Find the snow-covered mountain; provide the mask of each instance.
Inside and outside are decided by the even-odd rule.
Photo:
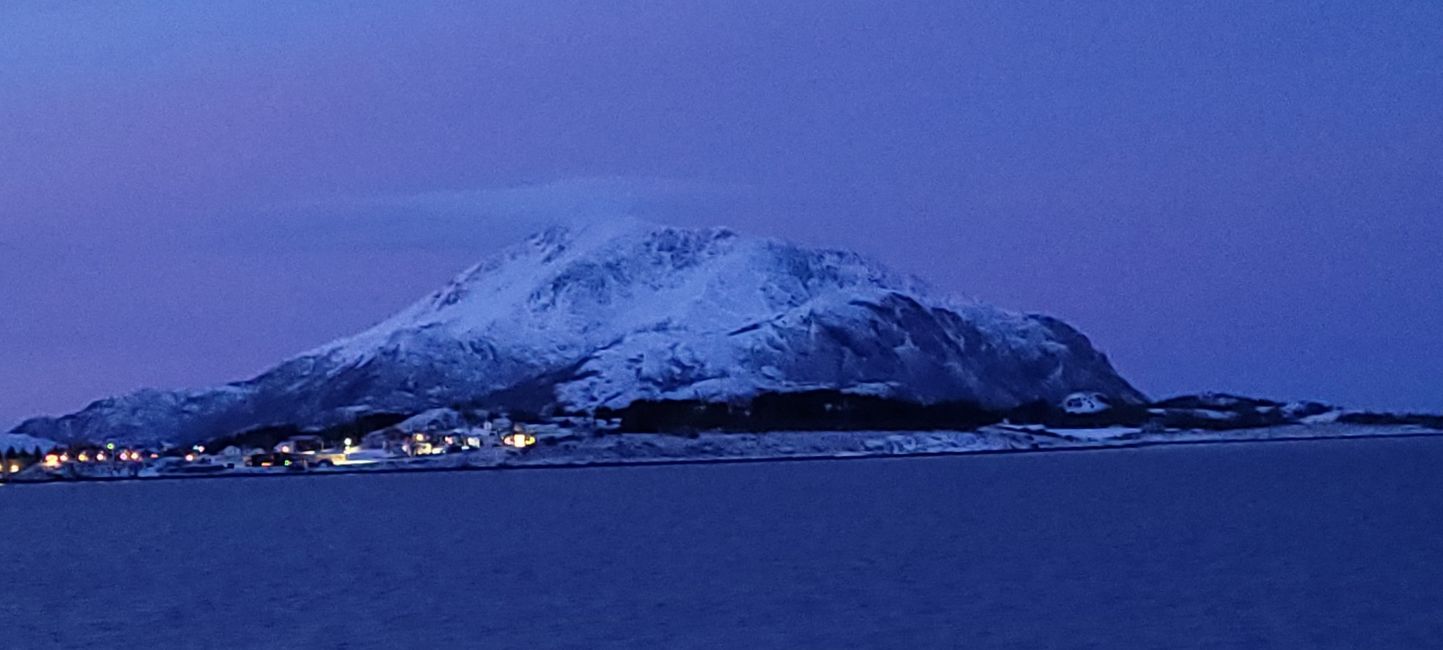
[[[578,409],[623,405],[642,398],[738,398],[766,391],[834,388],[928,401],[967,399],[999,409],[1041,399],[1053,402],[1074,391],[1096,391],[1125,402],[1143,399],[1081,334],[1058,320],[934,296],[919,280],[896,274],[851,252],[812,249],[773,240],[742,237],[726,229],[693,230],[622,221],[593,226],[554,228],[507,249],[459,275],[446,287],[365,332],[300,355],[251,380],[214,389],[173,392],[147,391],[100,401],[73,415],[27,421],[16,431],[54,439],[192,440],[268,423],[325,424],[368,410],[417,411],[458,402],[535,407],[550,403]]]

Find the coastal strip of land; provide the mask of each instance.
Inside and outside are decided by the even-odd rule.
[[[1170,446],[1375,439],[1443,436],[1443,430],[1414,426],[1380,426],[1341,424],[1312,424],[1220,431],[1197,430],[1150,432],[1127,428],[1081,429],[1048,429],[1044,427],[999,425],[971,431],[799,431],[756,433],[709,432],[686,436],[659,434],[614,433],[595,437],[568,437],[522,449],[488,449],[441,455],[382,459],[371,462],[317,467],[215,467],[210,471],[194,471],[204,465],[128,467],[122,471],[99,463],[61,473],[38,470],[11,477],[11,484],[327,476],[387,473],[528,470],[578,468],[902,458],[1117,450]]]

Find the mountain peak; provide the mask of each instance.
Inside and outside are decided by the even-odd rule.
[[[538,337],[538,343],[557,336],[579,338],[589,346],[604,343],[623,332],[651,328],[666,322],[715,321],[718,329],[741,325],[751,315],[795,307],[833,291],[867,287],[922,292],[921,282],[893,274],[858,255],[842,251],[805,249],[774,240],[744,238],[725,228],[690,229],[653,224],[630,218],[550,228],[500,251],[454,278],[448,285],[364,333],[319,349],[318,354],[363,355],[400,333],[434,328],[455,339]]]

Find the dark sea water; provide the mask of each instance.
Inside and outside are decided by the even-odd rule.
[[[1201,446],[1094,452],[892,460],[0,487],[0,554],[7,572],[0,593],[0,647],[321,648],[464,647],[513,648],[746,648],[1144,647],[1443,648],[1443,439],[1417,439]]]

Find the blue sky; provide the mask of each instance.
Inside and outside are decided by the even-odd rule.
[[[720,3],[406,2],[358,8],[354,3],[18,3],[0,5],[0,424],[145,386],[190,387],[245,377],[282,358],[375,322],[554,213],[627,209],[683,225],[726,224],[748,232],[861,250],[948,289],[1009,307],[1057,314],[1085,330],[1143,390],[1155,395],[1212,389],[1376,407],[1443,410],[1443,95],[1443,6],[1436,2]]]

